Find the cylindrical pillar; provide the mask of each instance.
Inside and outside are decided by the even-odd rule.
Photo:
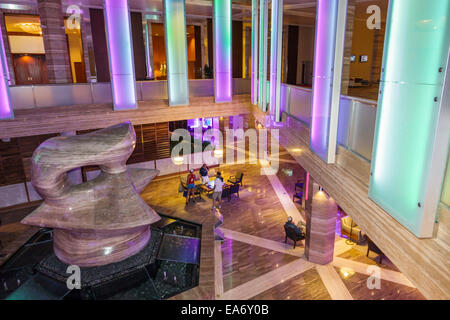
[[[42,26],[43,38],[45,53],[45,58],[48,74],[48,79],[50,83],[73,83],[70,66],[70,61],[65,31],[64,16],[62,8],[61,0],[38,0],[38,9]]]
[[[231,31],[232,27],[231,14],[231,0],[214,0],[213,5],[213,9],[214,13],[213,17],[214,39],[214,74],[215,102],[228,102],[232,100],[232,65],[231,61],[232,47]]]
[[[109,61],[114,110],[122,110],[137,109],[136,87],[131,33],[130,18],[128,7],[128,0],[104,0],[106,33],[109,57]]]
[[[259,34],[259,79],[258,103],[260,108],[263,112],[267,112],[267,52],[268,30],[268,0],[260,0],[260,11]]]
[[[259,29],[258,14],[259,0],[252,0],[252,48],[251,55],[252,53],[251,74],[251,98],[254,105],[258,104],[258,72],[259,68],[258,61],[259,54],[258,53],[259,46],[258,45],[259,34],[258,29]]]
[[[308,261],[319,264],[324,265],[333,261],[333,257],[335,241],[335,234],[337,214],[337,206],[334,200],[329,197],[324,191],[319,189],[319,185],[309,176],[309,180],[307,186],[305,183],[306,228],[305,251],[305,255]]]
[[[282,44],[283,20],[283,0],[272,0],[272,8],[271,13],[272,17],[271,21],[271,57],[270,64],[271,68],[270,77],[270,111],[273,116],[273,120],[277,122],[281,122],[280,102],[281,104],[281,76]]]
[[[187,48],[186,25],[185,4],[185,0],[164,0],[165,26],[166,53],[167,57],[168,96],[170,106],[185,105],[189,104],[188,68]]]

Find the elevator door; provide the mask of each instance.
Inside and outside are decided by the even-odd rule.
[[[45,60],[45,55],[31,55],[13,55],[15,74],[16,81],[16,85],[46,84],[48,81],[47,68]]]

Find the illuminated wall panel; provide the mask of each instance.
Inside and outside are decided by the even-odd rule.
[[[105,16],[105,20],[110,68],[114,110],[120,110],[137,109],[136,89],[132,42],[131,34],[130,19],[127,0],[104,0]]]
[[[316,29],[315,52],[315,59],[313,79],[313,91],[310,148],[321,158],[328,163],[334,163],[336,151],[337,127],[340,95],[344,45],[347,4],[347,0],[330,1],[328,0],[318,0],[317,7]]]
[[[185,0],[164,0],[165,16],[165,25],[167,64],[168,87],[169,105],[173,106],[180,105],[185,105],[189,104],[188,73],[187,50],[186,24],[185,17]]]
[[[214,73],[215,101],[218,102],[232,101],[232,66],[231,57],[232,53],[231,36],[231,0],[214,0],[213,8],[214,12],[214,18],[213,16],[214,26]]]
[[[7,64],[5,50],[3,42],[3,37],[1,27],[0,29],[0,119],[11,119],[14,117],[13,114],[10,96],[9,89]]]
[[[258,28],[259,30],[258,20],[258,16],[259,0],[252,0],[252,48],[251,81],[251,98],[254,105],[258,104],[258,71],[259,73],[258,64],[258,39],[259,35]]]
[[[279,122],[281,121],[281,114],[280,110],[281,98],[281,76],[282,42],[283,14],[283,0],[272,0],[271,21],[271,56],[270,65],[271,69],[270,78],[270,111],[273,116],[274,121]]]
[[[258,103],[260,108],[263,112],[267,112],[267,90],[266,86],[267,74],[267,56],[268,22],[268,0],[260,0],[260,7],[259,40],[259,80]]]
[[[390,2],[388,14],[382,72],[375,133],[369,194],[370,198],[418,237],[432,237],[447,157],[449,136],[449,110],[450,106],[449,91],[448,58],[450,41],[450,1],[446,0],[425,1],[419,0],[396,0]]]

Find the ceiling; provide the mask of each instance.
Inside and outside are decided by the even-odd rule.
[[[317,0],[284,0],[284,23],[297,25],[314,26],[315,20]],[[188,19],[205,18],[212,16],[212,6],[213,0],[186,0],[186,12]],[[151,14],[157,14],[161,15],[163,11],[163,0],[129,0],[130,9],[134,11],[142,11]],[[232,7],[233,19],[241,20],[251,20],[251,6],[252,0],[232,0]],[[382,8],[382,12],[387,11],[387,6],[388,0],[356,0],[357,6],[356,12],[357,18],[366,19],[368,15],[365,11],[368,6],[372,4],[377,4]],[[96,7],[101,8],[103,5],[103,0],[62,0],[63,6],[76,5],[82,5],[88,7]],[[36,7],[37,0],[2,0],[2,7],[13,5]]]

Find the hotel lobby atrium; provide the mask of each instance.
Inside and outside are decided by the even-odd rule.
[[[0,300],[169,300],[180,303],[186,300],[282,300],[450,300],[450,173],[449,164],[450,116],[450,0],[0,0]]]

